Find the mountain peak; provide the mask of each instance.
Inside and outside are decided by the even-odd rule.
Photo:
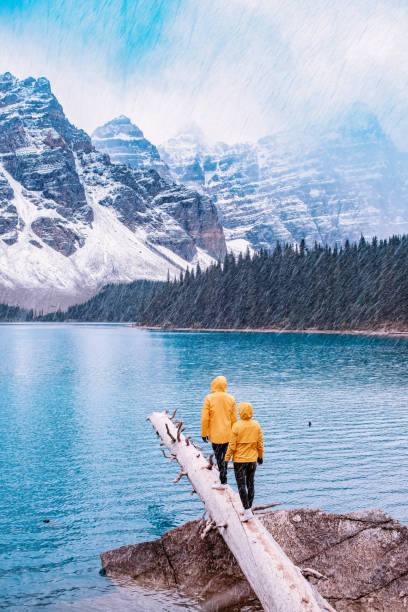
[[[143,132],[134,124],[132,122],[130,118],[124,115],[120,115],[104,124],[103,126],[99,127],[93,132],[92,137],[95,140],[124,136],[126,138],[144,138]]]
[[[343,136],[354,137],[372,137],[383,140],[386,136],[382,128],[377,116],[367,104],[360,102],[355,102],[339,117],[339,130]]]
[[[1,74],[0,75],[0,82],[16,80],[16,76],[15,78],[10,72],[6,72]]]
[[[194,122],[187,124],[174,136],[174,140],[194,142],[198,144],[205,144],[206,140],[205,136],[200,126],[197,123]]]
[[[130,124],[132,123],[130,118],[125,115],[122,114],[112,120],[111,123],[122,124]]]
[[[98,150],[108,153],[112,161],[119,163],[126,164],[135,169],[154,169],[164,178],[171,178],[167,165],[163,162],[157,149],[152,143],[145,138],[142,131],[132,122],[130,118],[124,115],[120,115],[95,130],[92,135],[94,145]]]

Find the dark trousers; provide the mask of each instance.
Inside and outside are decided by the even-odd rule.
[[[220,480],[221,484],[227,484],[227,468],[225,462],[225,456],[228,446],[228,441],[227,443],[219,444],[212,443],[212,447],[214,452],[218,467],[220,475]]]
[[[248,509],[252,507],[254,496],[254,480],[257,462],[234,463],[234,470],[239,493],[244,509]]]

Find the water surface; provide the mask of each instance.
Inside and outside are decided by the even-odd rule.
[[[341,512],[379,506],[408,525],[407,449],[408,340],[346,336],[281,334],[149,332],[116,325],[0,325],[1,360],[0,367],[0,607],[16,610],[43,606],[53,610],[178,609],[190,605],[183,600],[119,589],[100,573],[100,551],[157,537],[164,531],[202,514],[201,502],[191,497],[188,482],[171,485],[178,468],[164,461],[151,426],[145,419],[151,411],[178,408],[194,438],[199,439],[200,409],[211,379],[221,373],[229,379],[229,391],[242,401],[251,401],[265,434],[265,463],[256,474],[256,503],[281,502],[283,507],[308,506]]]

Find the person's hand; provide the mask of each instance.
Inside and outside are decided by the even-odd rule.
[[[208,443],[208,436],[204,436],[206,437],[202,437],[202,441],[206,443]]]
[[[263,463],[263,458],[258,457],[257,460],[258,465],[262,465]]]

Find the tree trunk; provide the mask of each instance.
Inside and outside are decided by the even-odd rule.
[[[148,417],[157,433],[171,453],[171,459],[176,459],[181,467],[181,473],[187,476],[203,503],[210,517],[202,536],[211,528],[217,528],[236,559],[251,586],[258,597],[264,609],[268,612],[336,612],[314,589],[302,575],[299,569],[295,567],[277,543],[256,517],[245,523],[239,518],[242,507],[239,496],[229,487],[224,490],[213,489],[212,485],[218,482],[218,470],[209,463],[200,449],[180,432],[181,424],[177,428],[167,414],[155,412]]]

